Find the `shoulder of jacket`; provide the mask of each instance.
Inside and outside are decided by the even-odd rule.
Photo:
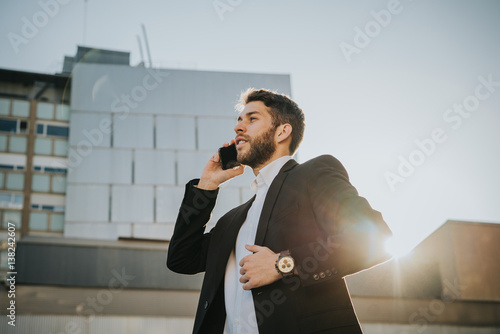
[[[298,169],[302,169],[307,170],[327,167],[328,168],[332,168],[343,175],[348,178],[348,174],[346,170],[342,164],[338,159],[331,155],[325,154],[311,159],[303,163],[299,164]]]

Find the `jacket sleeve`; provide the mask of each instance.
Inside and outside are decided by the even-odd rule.
[[[205,233],[205,227],[209,220],[213,209],[215,205],[218,193],[218,189],[213,191],[203,190],[195,187],[199,180],[195,179],[186,184],[186,189],[176,222],[173,234],[169,245],[167,257],[167,267],[172,271],[183,274],[194,274],[205,271],[207,255],[211,234]]]
[[[295,260],[301,281],[303,286],[321,283],[333,279],[338,279],[371,267],[383,262],[391,258],[384,249],[384,243],[392,233],[379,212],[372,209],[366,199],[359,196],[357,190],[350,184],[347,173],[339,161],[331,156],[322,156],[314,160],[308,182],[309,199],[314,213],[314,219],[324,233],[324,238],[319,238],[314,242],[305,244],[290,250],[292,255]]]

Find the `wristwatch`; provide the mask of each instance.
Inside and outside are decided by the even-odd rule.
[[[290,276],[294,274],[295,265],[294,260],[291,255],[289,250],[286,250],[281,252],[275,266],[278,272],[284,277]]]

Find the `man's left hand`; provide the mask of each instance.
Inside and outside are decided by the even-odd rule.
[[[282,278],[282,276],[276,269],[275,264],[279,257],[279,254],[272,252],[269,248],[255,245],[245,245],[246,249],[254,253],[244,257],[240,262],[240,282],[244,284],[242,289],[248,290],[270,284]]]

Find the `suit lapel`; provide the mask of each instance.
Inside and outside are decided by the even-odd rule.
[[[270,218],[275,203],[280,192],[282,186],[288,174],[288,171],[294,167],[299,164],[295,160],[291,159],[284,165],[278,174],[273,181],[269,189],[265,199],[261,215],[259,221],[255,242],[256,245],[262,245],[264,241]]]

